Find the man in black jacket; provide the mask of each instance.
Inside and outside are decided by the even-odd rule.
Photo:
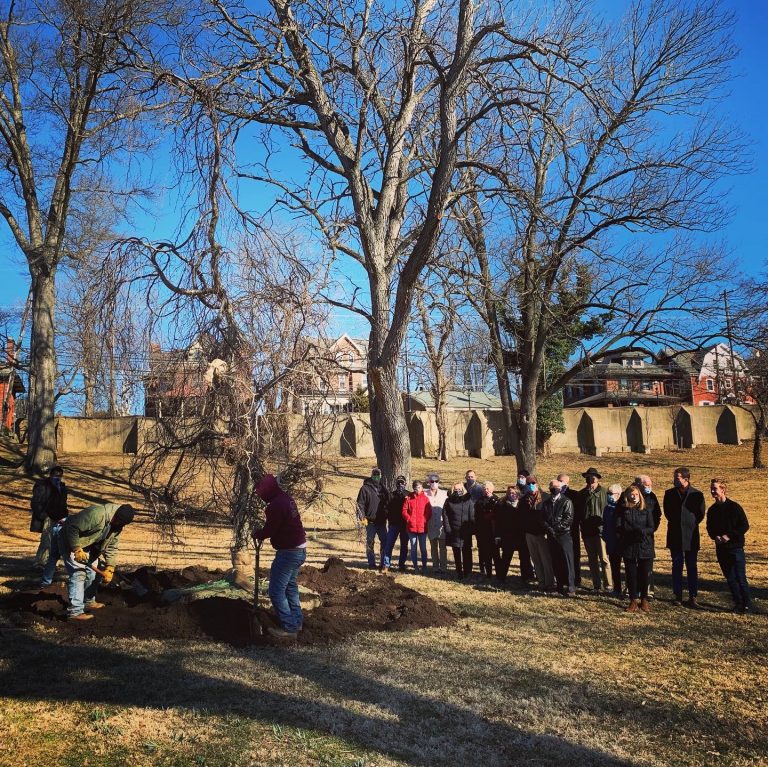
[[[574,513],[571,528],[571,535],[573,551],[574,580],[576,588],[581,588],[581,530],[580,521],[583,520],[583,505],[580,494],[576,489],[570,487],[570,478],[568,474],[562,473],[557,476],[557,481],[561,483],[561,494],[572,501]]]
[[[380,548],[380,567],[384,569],[384,559],[385,543],[387,536],[387,509],[388,493],[382,482],[381,470],[375,466],[371,473],[371,477],[365,480],[358,494],[356,506],[357,518],[366,527],[366,552],[369,569],[376,569],[375,540],[378,536]]]
[[[708,510],[706,527],[708,534],[715,542],[717,558],[734,600],[734,611],[741,614],[748,610],[752,612],[758,612],[753,603],[746,575],[746,566],[744,549],[745,535],[749,528],[749,523],[742,507],[737,503],[727,497],[727,482],[720,478],[711,479],[710,492],[715,502]]]
[[[399,571],[405,571],[408,549],[408,537],[402,512],[404,502],[407,496],[407,478],[401,475],[396,478],[396,487],[394,491],[389,497],[386,507],[387,534],[382,567],[382,572],[387,572],[391,566],[391,559],[395,544],[399,538],[400,542],[399,563]]]
[[[68,513],[68,491],[63,479],[64,469],[60,466],[56,465],[50,468],[47,478],[36,481],[33,487],[31,502],[31,514],[30,531],[42,533],[35,559],[35,566],[45,569],[52,555],[54,559],[50,576],[46,584],[48,572],[44,572],[43,585],[49,585],[53,576],[58,555],[55,540]]]
[[[685,563],[690,606],[697,609],[698,578],[697,559],[700,546],[699,525],[705,517],[705,500],[702,492],[694,488],[690,482],[690,469],[680,466],[673,474],[674,487],[665,492],[663,503],[663,513],[668,522],[666,546],[670,551],[672,562],[672,577],[674,597],[674,604],[681,605],[683,588],[683,563]]]
[[[553,479],[549,484],[550,496],[543,501],[543,514],[547,530],[547,534],[558,591],[566,596],[575,597],[576,592],[573,556],[573,546],[571,535],[574,513],[573,502],[562,493],[562,482]]]

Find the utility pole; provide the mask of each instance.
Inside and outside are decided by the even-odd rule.
[[[739,404],[739,398],[736,373],[736,367],[730,318],[728,300],[727,290],[723,290],[723,294],[726,323],[726,329],[729,347],[733,380],[733,388],[736,404]]]

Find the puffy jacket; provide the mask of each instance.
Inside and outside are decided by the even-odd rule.
[[[573,502],[567,497],[559,494],[556,498],[550,495],[542,502],[542,512],[547,532],[555,537],[559,537],[567,533],[570,534],[574,515]]]
[[[425,493],[432,507],[432,511],[427,528],[428,538],[432,540],[438,539],[444,535],[442,514],[444,504],[447,498],[447,491],[439,488],[434,496],[429,493]]]
[[[266,523],[262,528],[253,530],[254,537],[262,541],[269,537],[271,545],[277,550],[297,548],[306,543],[306,537],[297,506],[293,498],[280,487],[274,477],[268,474],[260,481],[257,491],[261,498],[268,504],[265,509]]]
[[[425,533],[429,521],[432,513],[432,508],[427,496],[423,492],[418,494],[414,493],[409,493],[404,502],[402,510],[402,514],[406,524],[406,530],[410,533]]]
[[[69,555],[73,550],[80,548],[86,550],[91,556],[91,561],[101,557],[107,565],[115,565],[117,557],[121,528],[116,531],[111,528],[111,521],[121,504],[108,503],[103,505],[93,505],[67,517],[59,540],[64,549],[64,556]]]
[[[358,494],[356,504],[356,510],[357,518],[362,521],[365,520],[379,524],[383,524],[386,520],[387,516],[387,509],[388,493],[385,487],[380,483],[376,483],[371,478],[367,478],[364,482]]]
[[[700,539],[698,526],[705,517],[705,500],[702,492],[690,486],[682,493],[676,488],[670,488],[665,493],[663,503],[663,512],[668,522],[666,545],[668,549],[696,552],[700,550]]]
[[[616,528],[620,551],[623,557],[633,560],[638,559],[653,559],[655,555],[654,542],[654,522],[652,510],[648,508],[622,506],[617,506],[616,517]]]
[[[584,535],[588,537],[599,535],[602,526],[603,514],[607,501],[607,491],[601,484],[593,491],[588,486],[579,491],[581,504],[580,505],[583,510],[583,515],[581,521],[581,529]]]
[[[729,539],[726,543],[716,543],[717,549],[729,550],[743,548],[745,544],[745,534],[749,529],[749,522],[741,505],[727,498],[723,503],[715,503],[708,509],[706,528],[709,535],[713,540],[717,536],[727,535]]]
[[[448,497],[443,508],[443,525],[446,535],[446,544],[460,549],[466,541],[470,541],[474,531],[474,504],[469,493],[458,496],[452,493]]]

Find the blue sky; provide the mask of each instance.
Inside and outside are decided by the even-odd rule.
[[[723,6],[734,10],[738,18],[734,37],[742,52],[735,66],[736,77],[732,85],[732,91],[723,105],[726,119],[746,132],[752,141],[754,171],[750,174],[732,179],[729,202],[734,211],[733,218],[723,229],[719,236],[727,242],[740,269],[753,274],[763,269],[768,255],[764,243],[765,196],[768,185],[768,70],[766,64],[765,46],[768,39],[768,4],[759,0],[723,0]],[[18,252],[5,227],[0,224],[0,308],[23,304],[29,285],[29,279],[23,258]],[[608,13],[614,13],[625,4],[600,0]],[[732,277],[725,275],[724,288]],[[141,231],[150,236],[157,232]],[[360,326],[353,331],[360,333]]]

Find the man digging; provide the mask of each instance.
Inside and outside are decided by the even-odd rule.
[[[83,621],[93,618],[89,612],[104,606],[94,600],[99,583],[95,575],[100,574],[100,582],[105,585],[110,583],[114,575],[120,534],[125,526],[133,521],[135,511],[131,505],[108,503],[103,505],[93,505],[67,518],[60,535],[60,546],[68,578],[68,589],[69,603],[67,614],[69,620]],[[97,571],[96,564],[100,558],[104,564],[103,569]]]
[[[268,537],[276,553],[270,570],[269,595],[281,628],[270,627],[267,632],[275,638],[295,639],[303,625],[303,616],[300,603],[297,579],[299,571],[306,558],[306,537],[297,506],[293,498],[280,488],[276,479],[272,474],[266,474],[255,489],[256,494],[267,503],[265,511],[266,522],[262,528],[254,528],[252,535],[257,547]]]

